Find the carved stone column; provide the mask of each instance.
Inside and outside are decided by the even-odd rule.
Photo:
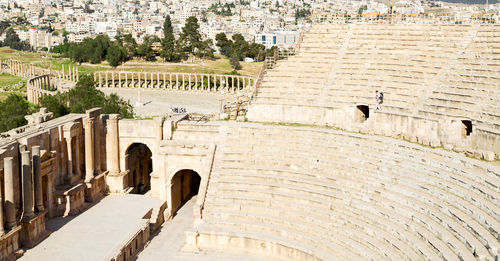
[[[68,182],[72,182],[71,181],[73,174],[73,160],[72,143],[72,139],[70,131],[68,134],[69,137],[65,137],[67,148],[67,176],[66,178]]]
[[[3,201],[0,197],[0,235],[3,235],[5,231],[4,228],[4,221],[3,210],[3,206],[2,201]],[[2,194],[2,190],[3,190],[1,186],[0,187],[0,195]]]
[[[94,175],[94,160],[93,135],[94,131],[93,128],[94,122],[93,118],[85,118],[83,119],[85,131],[85,161],[86,169],[85,182],[89,182],[93,179]]]
[[[111,114],[110,113],[108,121],[107,119],[107,124],[109,132],[109,138],[111,155],[110,164],[109,168],[111,173],[120,173],[120,163],[119,158],[120,160],[119,149],[119,126],[118,121],[119,115],[117,114]]]
[[[101,172],[101,145],[102,121],[99,115],[94,121],[94,143],[95,171],[98,176]]]
[[[40,150],[40,146],[35,146],[33,147],[32,148],[32,158],[34,182],[34,190],[35,206],[37,211],[40,212],[44,211],[43,196],[42,180]]]
[[[30,159],[30,152],[28,151],[21,152],[22,168],[22,181],[23,203],[23,215],[22,219],[27,221],[31,219],[34,215],[33,193],[32,178]]]
[[[81,176],[81,164],[80,157],[81,159],[80,150],[80,141],[81,143],[80,131],[76,137],[75,138],[76,140],[75,145],[76,143],[75,150],[75,156],[74,154],[75,162],[75,171],[74,169],[75,174],[79,177]]]
[[[4,179],[5,201],[6,223],[7,229],[11,230],[10,229],[16,226],[16,212],[14,200],[14,190],[15,192],[14,185],[14,162],[12,157],[8,157],[4,159]]]

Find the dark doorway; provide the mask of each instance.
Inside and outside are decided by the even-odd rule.
[[[359,105],[357,106],[356,115],[356,121],[360,123],[364,122],[365,121],[369,118],[369,107],[366,105]]]
[[[471,121],[469,120],[462,120],[462,137],[465,138],[471,134],[473,130],[473,126]]]
[[[128,171],[128,187],[132,188],[131,193],[136,194],[144,194],[150,190],[151,188],[150,182],[151,174],[153,170],[152,165],[152,153],[150,149],[144,144],[140,143],[134,143],[127,148],[126,157],[126,168]]]
[[[201,178],[198,173],[192,170],[188,169],[184,169],[179,171],[173,176],[172,181],[171,193],[172,199],[172,208],[175,213],[178,210],[188,201],[193,197],[197,195],[199,190]]]

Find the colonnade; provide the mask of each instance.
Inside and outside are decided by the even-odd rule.
[[[62,67],[62,71],[58,73],[58,78],[59,80],[63,80],[77,82],[79,79],[79,71],[78,67],[70,65],[69,64],[67,69],[66,71],[65,66],[63,63]]]
[[[210,74],[188,73],[147,72],[128,72],[122,71],[118,72],[110,71],[100,71],[94,73],[94,79],[98,88],[140,88],[163,89],[174,90],[193,91],[216,92],[220,91],[229,92],[236,92],[247,88],[248,87],[253,87],[256,82],[256,78],[247,76],[229,75]]]
[[[16,60],[9,59],[7,60],[1,60],[0,58],[0,63],[2,71],[4,71],[9,74],[21,77],[26,77],[30,78],[34,76],[36,73],[36,69],[34,65],[32,64],[24,64],[23,62]]]
[[[55,86],[51,81],[51,75],[42,75],[29,79],[27,85],[27,97],[28,101],[33,103],[35,104],[39,104],[39,101],[42,96],[47,95],[52,95],[56,94],[57,90]]]
[[[22,216],[21,220],[27,222],[35,217],[35,213],[44,212],[42,180],[40,146],[33,146],[31,152],[27,150],[21,152],[21,169],[22,195]],[[2,235],[16,227],[17,223],[16,218],[16,211],[14,199],[15,188],[16,186],[14,180],[14,157],[6,157],[4,160],[4,186],[0,188],[0,196],[3,189],[4,195],[4,204],[2,204],[0,199],[0,212],[0,233]]]

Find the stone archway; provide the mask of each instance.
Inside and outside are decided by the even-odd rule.
[[[128,173],[127,181],[128,185],[127,187],[131,189],[129,193],[138,194],[144,194],[151,190],[151,174],[153,171],[152,157],[152,153],[148,146],[142,143],[132,143],[126,151],[125,160],[125,167]]]
[[[197,172],[190,169],[182,169],[177,172],[171,179],[171,205],[172,213],[175,214],[185,203],[189,201],[192,197],[197,195],[199,190],[201,180],[201,176]]]

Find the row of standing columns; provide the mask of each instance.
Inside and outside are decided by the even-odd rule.
[[[15,60],[9,59],[7,60],[0,60],[1,69],[3,70],[5,66],[6,68],[6,72],[12,75],[18,76],[21,77],[26,77],[30,78],[35,76],[36,72],[35,71],[35,66],[32,64],[24,64],[23,62]]]
[[[48,75],[42,75],[28,80],[27,93],[27,100],[35,104],[39,104],[39,102],[40,98],[44,95],[51,94],[55,94],[56,92],[55,88],[52,83],[50,77],[52,76]]]
[[[45,210],[43,200],[41,164],[40,151],[40,146],[33,146],[30,157],[30,151],[21,151],[21,166],[22,188],[22,197],[23,207],[21,220],[25,221],[29,221],[35,216],[35,212],[42,212]],[[4,205],[0,203],[0,233],[3,234],[7,231],[9,231],[17,225],[16,216],[16,210],[14,200],[15,187],[14,178],[14,157],[8,157],[4,159],[4,184],[3,189],[0,185],[0,189],[4,191]]]
[[[94,79],[98,88],[149,88],[164,89],[179,90],[198,91],[215,92],[219,91],[232,92],[236,92],[244,89],[248,87],[253,87],[256,81],[254,77],[231,75],[202,74],[190,73],[173,73],[151,72],[112,72],[94,72]]]
[[[67,70],[65,69],[65,65],[62,65],[62,70],[58,75],[58,79],[63,80],[69,81],[78,82],[79,78],[79,71],[78,67],[70,65],[69,64]]]

